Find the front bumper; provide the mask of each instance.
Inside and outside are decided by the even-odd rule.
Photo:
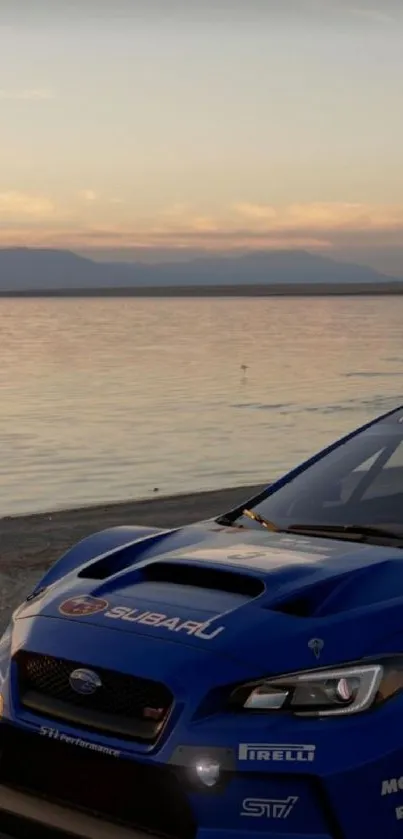
[[[45,737],[21,727],[2,722],[0,726],[0,827],[12,836],[45,838],[44,826],[63,835],[99,839],[145,839],[144,835],[175,839],[260,839],[259,834],[275,839],[340,839],[346,836],[335,821],[325,793],[316,777],[306,774],[278,774],[266,770],[247,773],[234,769],[228,761],[215,787],[209,788],[203,786],[192,771],[195,762],[186,748],[180,764],[180,748],[171,764],[152,764],[122,757],[118,758],[81,748],[59,738]],[[365,832],[365,839],[371,839],[372,833]]]
[[[80,839],[150,839],[150,835],[104,821],[99,818],[33,796],[23,791],[0,785],[0,830],[9,836],[18,839],[55,839],[65,837],[80,837]]]
[[[211,788],[203,787],[191,771],[197,751],[193,751],[193,760],[185,746],[182,764],[176,751],[176,760],[164,764],[124,757],[113,757],[55,738],[44,737],[24,727],[3,721],[0,726],[0,830],[22,839],[52,839],[59,835],[89,839],[143,839],[154,837],[169,839],[325,839],[394,839],[402,834],[403,780],[385,785],[380,779],[397,777],[400,760],[382,767],[379,776],[372,763],[367,769],[342,772],[329,779],[318,777],[313,768],[301,773],[297,764],[282,773],[269,763],[247,771],[229,761],[216,785]]]
[[[304,720],[281,715],[266,718],[260,715],[194,714],[211,676],[207,656],[188,652],[186,646],[176,648],[176,659],[181,655],[180,668],[166,665],[172,690],[177,700],[177,709],[159,742],[151,748],[128,741],[112,739],[103,733],[42,716],[22,708],[8,649],[4,651],[3,686],[4,711],[0,726],[0,827],[13,836],[46,838],[46,826],[67,836],[106,839],[143,839],[143,834],[166,839],[264,839],[307,839],[394,839],[402,836],[403,815],[403,738],[400,734],[403,697],[386,704],[382,710],[343,720]],[[49,654],[62,654],[68,642],[70,652],[80,641],[82,660],[112,665],[119,651],[120,633],[109,633],[108,645],[91,644],[92,630],[82,638],[73,626],[68,637],[59,640],[56,629],[45,638]],[[312,744],[316,748],[314,761],[263,760],[239,759],[239,744]],[[221,753],[219,760],[222,770],[219,783],[211,788],[203,787],[192,772],[198,758],[208,755]],[[145,640],[140,641],[147,654],[143,657],[141,675],[152,677],[164,671],[165,660],[158,643],[158,658],[153,658]],[[200,695],[190,708],[183,684],[196,677],[198,671]],[[82,649],[84,641],[92,650]],[[225,664],[220,660],[220,673]]]
[[[80,839],[153,839],[152,835],[132,829],[105,822],[98,818],[66,808],[56,804],[36,799],[22,792],[13,790],[0,785],[0,829],[6,831],[8,836],[23,839],[72,839],[76,837]],[[216,833],[208,831],[203,839],[232,839],[234,834],[230,831],[220,831]],[[271,834],[272,839],[300,839],[301,834]],[[255,834],[243,833],[237,833],[238,839],[254,839]],[[306,835],[306,839],[329,839],[328,835],[315,834],[311,836]]]
[[[194,763],[186,747],[180,764],[180,748],[171,764],[152,764],[122,757],[117,758],[74,745],[59,738],[45,737],[4,721],[0,724],[0,828],[25,839],[36,826],[40,837],[45,837],[43,826],[68,835],[96,839],[144,839],[144,834],[172,839],[257,839],[262,832],[271,839],[293,839],[298,836],[307,839],[340,839],[332,829],[320,800],[320,792],[309,777],[269,776],[265,773],[246,775],[231,768],[225,768],[216,786],[209,788],[203,786],[192,771]],[[301,819],[301,807],[303,811],[304,832],[300,833]],[[10,818],[15,820],[10,828]]]

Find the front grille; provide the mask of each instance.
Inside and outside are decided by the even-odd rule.
[[[42,736],[24,732],[2,724],[0,755],[0,782],[44,798],[127,826],[166,837],[178,839],[194,839],[196,828],[189,802],[184,791],[184,783],[174,769],[147,764],[138,764],[130,760],[112,757]]]
[[[76,725],[120,736],[147,741],[151,743],[155,741],[168,717],[173,701],[173,696],[167,687],[161,683],[101,668],[96,668],[96,673],[102,684],[94,693],[85,695],[76,692],[71,685],[69,679],[72,671],[86,667],[81,663],[29,652],[20,651],[15,658],[18,674],[19,699],[22,706],[32,711],[54,718],[63,719]]]

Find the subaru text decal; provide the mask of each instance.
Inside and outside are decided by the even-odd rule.
[[[262,761],[285,762],[311,762],[314,760],[316,747],[312,745],[276,744],[239,744],[238,759],[244,761]]]
[[[212,618],[204,622],[188,620],[178,616],[171,617],[168,615],[125,606],[115,606],[110,608],[108,601],[87,595],[81,595],[64,600],[59,606],[59,612],[64,615],[70,617],[88,616],[103,612],[105,618],[119,620],[157,628],[164,628],[172,632],[184,632],[188,635],[193,635],[198,638],[207,641],[211,640],[225,630],[224,626],[212,627]]]
[[[211,626],[211,620],[203,622],[199,622],[188,620],[184,620],[180,617],[170,617],[166,614],[147,611],[142,612],[141,610],[134,608],[122,606],[117,606],[110,609],[105,614],[105,618],[125,621],[139,624],[151,627],[164,628],[172,632],[184,632],[188,635],[192,635],[203,640],[212,640],[226,628],[224,626],[214,627]]]

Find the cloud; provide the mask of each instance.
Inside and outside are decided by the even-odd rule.
[[[37,219],[47,219],[55,215],[56,209],[54,203],[46,196],[30,194],[17,191],[8,191],[6,192],[0,192],[0,219],[4,219],[8,221],[27,217],[32,220]]]
[[[56,95],[54,91],[45,89],[34,89],[10,90],[2,88],[4,89],[0,89],[0,100],[19,101],[41,101],[52,100],[56,98]]]
[[[220,222],[215,218],[209,215],[202,215],[196,212],[194,207],[188,204],[178,202],[166,208],[158,214],[157,223],[152,226],[153,233],[163,233],[167,231],[175,232],[188,229],[203,233],[214,232],[219,230]]]
[[[359,203],[340,202],[328,203],[315,202],[304,204],[295,204],[284,207],[275,207],[271,205],[235,204],[232,209],[238,215],[246,219],[254,219],[255,225],[270,231],[300,231],[333,232],[341,230],[351,231],[376,230],[389,230],[403,227],[403,206],[394,206],[370,205]]]
[[[282,206],[248,201],[240,201],[214,214],[201,215],[193,206],[179,204],[171,206],[159,213],[152,219],[137,219],[137,233],[145,236],[178,237],[188,238],[212,234],[212,238],[232,238],[238,235],[252,239],[268,239],[272,237],[288,239],[293,237],[315,239],[321,238],[324,243],[330,242],[336,234],[343,233],[354,235],[371,232],[385,233],[389,231],[403,230],[403,205],[374,205],[357,202],[322,202],[296,203]]]
[[[273,207],[265,205],[248,203],[240,203],[235,205],[234,206],[234,210],[240,215],[247,218],[265,221],[270,221],[276,218],[277,214],[276,211]]]
[[[33,244],[52,247],[65,247],[78,250],[85,248],[166,248],[188,250],[201,249],[215,251],[243,249],[294,248],[340,252],[356,247],[372,249],[401,246],[403,235],[403,205],[387,206],[348,202],[329,202],[297,203],[285,206],[248,202],[240,202],[219,212],[203,214],[192,208],[164,209],[152,216],[135,218],[125,210],[119,225],[108,200],[97,205],[97,220],[91,213],[91,223],[87,212],[68,214],[59,207],[55,208],[49,198],[15,193],[0,193],[0,243],[5,244]]]
[[[83,207],[93,207],[97,214],[102,216],[105,212],[107,213],[109,208],[120,208],[125,206],[126,202],[122,197],[102,195],[93,189],[91,188],[80,189],[76,194],[76,198]]]
[[[81,200],[87,203],[93,203],[97,201],[98,197],[97,193],[94,190],[90,189],[84,189],[80,191],[79,191],[78,195]]]
[[[219,231],[220,227],[218,222],[212,218],[204,216],[197,216],[192,219],[191,224],[191,230],[196,232],[205,233],[215,233]]]
[[[0,245],[9,246],[26,245],[57,248],[62,247],[80,251],[85,248],[140,248],[144,249],[163,248],[187,250],[198,248],[214,252],[225,250],[275,248],[308,248],[317,250],[331,248],[331,243],[315,237],[306,237],[274,235],[254,233],[244,229],[207,231],[195,230],[174,233],[170,231],[153,231],[145,235],[135,229],[120,230],[111,228],[64,229],[60,228],[52,228],[37,230],[20,226],[12,230],[2,231],[0,226]]]

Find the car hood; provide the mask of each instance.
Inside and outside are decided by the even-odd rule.
[[[16,618],[23,619],[40,615],[82,625],[89,624],[202,648],[265,666],[272,672],[295,669],[357,658],[373,650],[386,625],[389,634],[400,631],[403,594],[403,553],[399,549],[262,531],[218,528],[211,525],[166,533],[165,538],[147,537],[88,562],[23,605]]]

